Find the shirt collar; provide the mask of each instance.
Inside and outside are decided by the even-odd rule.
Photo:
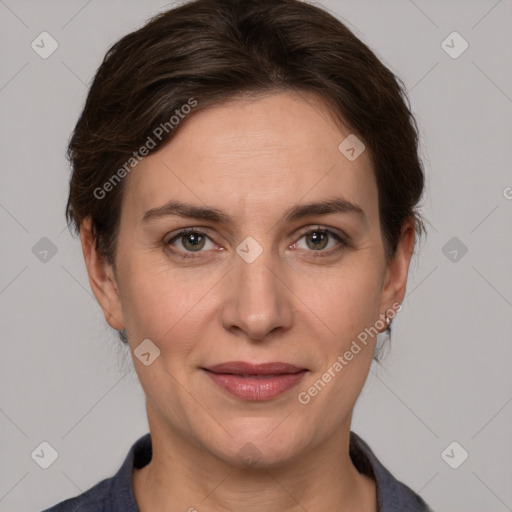
[[[367,475],[376,481],[378,505],[378,512],[402,512],[406,510],[412,512],[431,512],[425,502],[408,487],[394,478],[388,470],[382,465],[366,442],[351,430],[350,437],[349,453],[353,463],[360,473]],[[126,512],[140,512],[136,504],[133,488],[132,473],[134,468],[141,468],[148,464],[152,457],[152,446],[150,432],[141,437],[133,444],[120,469],[112,479],[109,493],[112,506],[112,510],[122,510]]]

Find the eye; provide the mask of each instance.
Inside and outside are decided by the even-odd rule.
[[[312,257],[328,256],[350,246],[346,239],[329,229],[318,226],[310,229],[302,233],[298,241],[291,246],[292,249],[304,249],[308,252],[318,253]],[[187,228],[182,230],[165,242],[165,246],[171,248],[172,252],[183,258],[193,258],[204,257],[208,249],[213,250],[219,247],[203,232],[195,228]],[[301,241],[305,239],[305,248]]]
[[[210,249],[217,247],[206,234],[194,228],[189,228],[182,230],[166,242],[165,241],[165,246],[171,246],[176,249],[171,250],[176,253],[183,257],[188,258],[200,257],[189,253],[201,253],[203,248]],[[208,247],[208,242],[210,243],[210,247]]]
[[[339,251],[348,246],[348,244],[344,238],[336,233],[328,229],[319,226],[308,230],[302,233],[301,238],[291,247],[294,248],[304,249],[315,252],[321,252],[318,256],[323,255],[330,255]],[[301,240],[305,239],[305,244],[301,244]]]

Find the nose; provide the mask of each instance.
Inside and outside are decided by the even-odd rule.
[[[224,300],[221,314],[223,327],[228,331],[242,334],[250,340],[265,340],[279,332],[284,332],[292,327],[293,319],[292,294],[290,285],[286,282],[286,270],[283,265],[273,260],[273,256],[269,251],[264,251],[255,260],[249,263],[236,253],[234,261],[234,267],[224,281]]]

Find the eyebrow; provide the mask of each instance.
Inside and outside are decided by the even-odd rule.
[[[176,200],[172,200],[162,206],[153,208],[145,212],[142,219],[142,223],[146,223],[154,219],[171,216],[177,216],[186,218],[190,218],[228,225],[233,225],[235,222],[233,218],[221,210],[211,207],[202,207]],[[309,216],[318,215],[325,215],[341,213],[354,215],[358,217],[365,223],[368,222],[365,213],[361,207],[343,198],[338,197],[320,201],[294,205],[284,213],[283,219],[289,222],[293,222]]]

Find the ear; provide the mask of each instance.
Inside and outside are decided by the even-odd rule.
[[[116,278],[112,267],[106,260],[97,250],[95,246],[95,237],[92,230],[92,223],[89,216],[82,223],[80,229],[80,235],[83,254],[92,291],[103,311],[106,320],[110,326],[119,331],[124,328],[124,323]]]
[[[399,242],[393,259],[388,263],[383,283],[383,287],[380,308],[381,313],[385,313],[389,309],[396,303],[401,304],[405,295],[409,267],[414,248],[415,237],[414,220],[408,220],[403,226]]]

